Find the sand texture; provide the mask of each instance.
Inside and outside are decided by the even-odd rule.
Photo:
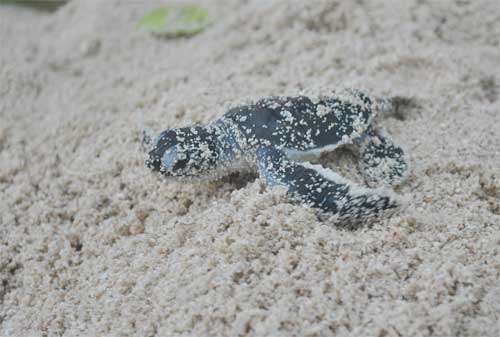
[[[203,1],[215,21],[207,30],[191,38],[163,39],[135,30],[138,18],[161,1],[73,0],[53,13],[8,5],[0,5],[0,336],[377,336],[462,336],[497,337],[500,330],[500,6],[497,1],[405,1]],[[164,181],[145,168],[139,133],[142,123],[156,129],[210,122],[236,103],[276,94],[315,93],[339,87],[356,87],[374,95],[397,97],[400,103],[397,113],[384,119],[381,123],[409,152],[413,173],[397,192],[409,201],[407,207],[394,216],[352,231],[319,221],[313,209],[289,203],[281,188],[266,190],[254,175],[237,175],[213,182]],[[341,150],[322,159],[321,163],[362,184],[353,155]]]

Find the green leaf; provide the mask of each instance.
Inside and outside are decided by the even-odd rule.
[[[162,36],[169,37],[189,36],[200,32],[210,23],[207,10],[195,5],[170,4],[154,9],[141,18],[137,26],[139,28]]]

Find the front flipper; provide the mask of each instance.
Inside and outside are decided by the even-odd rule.
[[[385,189],[371,189],[359,187],[330,170],[317,165],[313,165],[309,163],[296,163],[288,159],[283,151],[274,148],[266,147],[258,150],[256,155],[259,173],[268,186],[281,185],[288,187],[288,194],[294,199],[300,202],[306,203],[323,211],[337,216],[339,222],[344,222],[350,224],[364,222],[379,216],[384,212],[398,207],[399,203],[395,194]]]
[[[395,186],[401,184],[407,177],[409,170],[409,164],[402,148],[396,145],[384,132],[370,128],[360,139],[356,141],[360,156],[359,167],[366,181],[370,186],[375,185],[386,185]]]

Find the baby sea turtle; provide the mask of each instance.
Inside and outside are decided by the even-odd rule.
[[[304,96],[290,97],[275,96],[262,99],[254,103],[232,108],[219,119],[207,125],[168,129],[153,138],[148,132],[144,132],[144,142],[148,150],[146,166],[169,177],[207,177],[212,178],[246,168],[256,170],[267,186],[282,185],[288,187],[288,193],[293,200],[308,204],[325,212],[336,216],[339,222],[352,223],[364,222],[399,206],[398,196],[386,187],[366,188],[358,186],[329,169],[308,162],[323,153],[348,144],[359,156],[359,169],[369,185],[398,185],[407,177],[408,165],[404,151],[391,140],[375,123],[376,114],[392,110],[391,100],[385,99],[371,99],[360,91],[349,90],[342,93],[316,99],[312,99]]]

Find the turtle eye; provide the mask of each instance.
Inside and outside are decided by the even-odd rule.
[[[166,171],[172,171],[176,164],[177,160],[177,151],[175,146],[172,146],[166,150],[162,156],[161,160],[162,168]]]
[[[176,176],[181,175],[186,175],[185,170],[189,168],[189,163],[191,159],[191,154],[185,150],[181,149],[177,146],[172,146],[166,150],[162,156],[161,161],[161,171],[168,175],[172,175]]]
[[[175,146],[177,142],[175,129],[172,129],[161,132],[155,140],[149,139],[151,146],[148,153],[148,157],[145,162],[146,166],[156,172],[161,171],[165,171],[165,169],[174,164],[175,160],[175,153],[171,153],[175,150]],[[167,152],[170,152],[170,156],[168,156]],[[168,164],[166,167],[165,163]]]

